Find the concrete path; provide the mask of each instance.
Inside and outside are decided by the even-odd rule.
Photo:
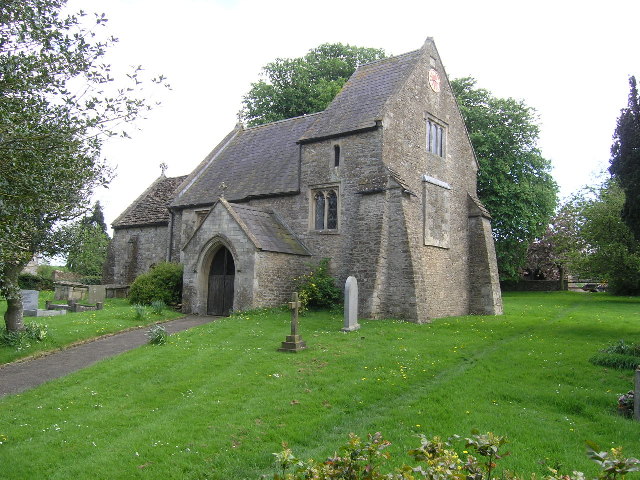
[[[58,378],[86,367],[101,360],[130,350],[147,343],[146,333],[149,326],[104,337],[40,357],[33,359],[11,363],[0,367],[0,396],[19,393],[53,379]],[[219,317],[191,315],[170,321],[162,324],[170,334],[184,330],[213,321]]]

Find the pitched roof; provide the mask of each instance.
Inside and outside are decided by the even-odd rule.
[[[173,201],[172,206],[190,206],[212,204],[220,195],[231,201],[236,201],[272,195],[297,193],[299,189],[299,147],[296,143],[302,134],[310,125],[318,114],[289,119],[250,128],[237,128],[223,140],[188,178],[183,189]],[[220,188],[224,182],[225,188]]]
[[[300,138],[300,142],[306,142],[376,127],[377,121],[382,119],[385,104],[389,99],[402,85],[415,65],[423,50],[417,50],[402,55],[391,57],[360,66],[353,74],[340,92],[322,114],[318,116],[313,124]]]
[[[239,222],[243,226],[257,248],[265,251],[269,251],[301,255],[310,255],[309,251],[304,247],[294,235],[279,219],[273,211],[264,210],[240,204],[227,204],[229,208]]]
[[[230,203],[223,198],[219,198],[209,212],[207,218],[219,212],[221,208],[227,211],[258,250],[308,256],[310,252],[284,224],[272,210],[262,209],[241,204]],[[192,236],[185,244],[184,249],[198,236],[200,229],[207,222],[206,218],[195,231]]]
[[[127,227],[160,225],[169,223],[169,214],[168,205],[174,196],[179,185],[187,178],[186,176],[174,177],[166,177],[162,175],[144,192],[118,217],[113,221],[112,226],[114,229]]]

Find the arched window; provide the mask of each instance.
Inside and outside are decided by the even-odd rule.
[[[337,188],[333,188],[314,191],[312,196],[313,206],[312,204],[313,219],[312,223],[315,230],[337,230],[339,221],[338,197]]]

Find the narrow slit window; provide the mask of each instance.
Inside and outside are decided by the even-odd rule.
[[[334,148],[334,167],[339,167],[340,163],[340,147],[339,145],[335,145]]]

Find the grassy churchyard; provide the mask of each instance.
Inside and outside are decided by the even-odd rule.
[[[255,479],[274,472],[273,455],[285,441],[299,458],[323,459],[344,443],[350,431],[362,436],[378,431],[393,444],[388,450],[397,463],[411,462],[405,451],[420,444],[415,435],[468,435],[473,428],[508,436],[510,454],[497,464],[527,477],[529,472],[546,475],[550,466],[566,474],[577,468],[592,476],[598,469],[584,454],[587,439],[606,449],[622,445],[627,456],[640,456],[640,423],[616,415],[617,395],[632,389],[632,372],[594,366],[587,360],[600,349],[617,341],[640,342],[640,299],[596,294],[564,292],[504,294],[505,315],[498,317],[455,317],[420,325],[395,321],[361,321],[361,330],[343,334],[341,313],[312,312],[300,319],[300,333],[310,348],[294,355],[276,351],[289,331],[289,312],[265,311],[243,313],[174,335],[165,346],[144,346],[19,395],[0,398],[0,477],[8,479],[116,479],[132,478],[163,479]],[[108,323],[111,310],[119,329],[134,321],[112,304],[100,320],[71,321],[59,331],[83,329],[96,335]],[[60,340],[57,319],[48,319],[50,338]],[[0,358],[8,359],[5,347],[0,347]]]
[[[103,310],[78,313],[69,313],[65,315],[50,317],[24,317],[25,324],[34,322],[47,327],[45,337],[41,342],[25,338],[20,345],[14,348],[0,343],[0,365],[19,359],[40,354],[47,351],[57,350],[73,343],[79,342],[92,338],[182,316],[181,314],[170,309],[165,309],[161,315],[152,314],[151,309],[147,308],[144,316],[140,317],[136,314],[136,310],[124,299],[106,299]],[[53,300],[53,291],[42,291],[39,296],[39,308],[45,308],[46,300]],[[6,309],[6,303],[5,299],[0,299],[0,335],[4,334],[4,313]]]

